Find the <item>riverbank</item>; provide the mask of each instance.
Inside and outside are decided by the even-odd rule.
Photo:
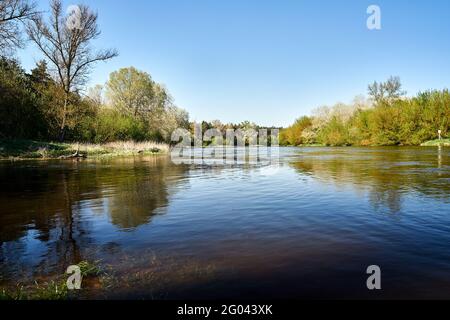
[[[45,301],[68,300],[80,298],[85,294],[89,294],[92,289],[101,289],[108,285],[109,275],[100,265],[98,261],[93,262],[83,261],[77,264],[81,274],[83,282],[86,284],[84,292],[77,290],[69,290],[67,286],[68,274],[56,275],[43,277],[30,283],[19,282],[8,286],[0,286],[0,301],[19,301],[30,300]]]
[[[336,146],[321,144],[300,144],[302,145],[294,146],[285,146],[288,147],[297,147],[301,148],[308,147],[383,147],[383,145],[363,145],[365,146],[354,145]],[[437,140],[428,141],[421,144],[420,145],[420,146],[425,147],[437,147],[439,146],[450,147],[450,139],[440,139],[442,140],[435,139]],[[398,145],[401,147],[411,147],[408,145]],[[390,147],[393,145],[385,145],[385,147]]]
[[[102,158],[124,156],[167,154],[169,151],[169,147],[167,144],[152,142],[151,141],[143,142],[123,141],[104,144],[63,143],[34,141],[30,140],[0,140],[0,159],[22,160],[31,159],[39,159],[43,160],[50,159],[94,158]]]
[[[432,146],[441,146],[450,147],[450,139],[443,139],[439,140],[434,140],[426,142],[420,145],[423,146],[427,146],[425,147]]]

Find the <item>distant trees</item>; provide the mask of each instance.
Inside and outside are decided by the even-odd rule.
[[[89,7],[82,5],[78,6],[79,11],[76,16],[77,21],[75,25],[68,24],[68,17],[64,17],[61,0],[52,0],[51,5],[51,15],[48,22],[45,21],[41,14],[36,14],[28,25],[28,34],[31,40],[43,54],[46,60],[52,65],[55,70],[56,78],[64,93],[64,97],[61,107],[60,118],[58,119],[60,130],[60,140],[64,140],[66,127],[68,120],[69,109],[71,93],[84,85],[87,80],[93,64],[100,61],[105,61],[117,56],[117,52],[112,49],[94,52],[91,46],[91,41],[97,38],[100,34],[97,22],[98,15],[92,12]]]
[[[311,118],[305,116],[298,119],[292,126],[285,130],[282,130],[280,139],[285,143],[289,145],[293,145],[295,146],[307,143],[309,138],[304,133],[306,129],[312,127],[312,122]]]
[[[285,145],[319,144],[338,145],[346,145],[351,144],[351,137],[356,134],[354,129],[350,130],[347,125],[353,120],[354,115],[370,108],[370,103],[361,97],[356,97],[352,104],[348,104],[338,103],[332,107],[324,106],[320,107],[313,111],[312,117],[304,117],[299,119],[291,126],[281,131],[280,144]]]
[[[374,104],[360,97],[356,99],[350,104],[337,104],[332,107],[322,107],[315,110],[310,120],[310,125],[305,127],[300,124],[299,120],[292,126],[281,131],[280,142],[283,145],[319,144],[332,146],[355,145],[418,145],[426,141],[436,139],[438,135],[437,131],[441,130],[444,137],[450,133],[450,97],[448,89],[431,91],[420,93],[415,98],[403,98],[405,93],[402,89],[400,79],[392,77],[383,83],[375,83],[369,87],[369,94]]]
[[[23,40],[21,26],[29,19],[31,19],[35,14],[35,4],[27,0],[0,0],[0,54],[5,55],[9,54],[17,48],[23,46]]]

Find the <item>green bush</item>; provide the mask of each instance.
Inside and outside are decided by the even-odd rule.
[[[94,135],[89,138],[96,143],[103,143],[115,141],[127,141],[125,140],[143,141],[149,138],[148,130],[145,124],[131,116],[124,115],[114,110],[102,110],[98,115],[94,125],[93,134]]]

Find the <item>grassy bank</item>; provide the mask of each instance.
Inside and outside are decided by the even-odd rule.
[[[124,156],[141,155],[164,154],[168,153],[169,149],[169,145],[153,142],[135,142],[131,141],[123,142],[115,142],[101,145],[97,144],[67,143],[43,142],[27,140],[0,140],[0,159],[69,159],[73,157],[88,158],[98,158]]]
[[[302,144],[297,147],[326,147],[326,145],[322,144]]]
[[[5,300],[14,300],[18,301],[23,300],[62,300],[75,299],[80,296],[78,291],[70,291],[67,286],[67,280],[70,275],[64,274],[50,279],[44,279],[36,280],[31,283],[18,283],[14,286],[4,287],[0,287],[0,301]],[[83,281],[91,287],[97,287],[108,279],[108,275],[100,266],[99,261],[92,262],[86,261],[78,263]]]
[[[47,301],[64,300],[90,300],[127,299],[134,296],[138,293],[142,295],[142,299],[167,299],[169,292],[183,288],[188,288],[201,283],[207,283],[215,278],[217,274],[217,266],[207,263],[203,263],[192,259],[162,258],[145,255],[127,260],[117,265],[106,264],[101,261],[85,261],[78,263],[82,277],[81,290],[70,290],[67,285],[69,274],[53,274],[31,279],[16,280],[0,283],[0,300],[12,301],[31,300]]]
[[[449,147],[450,145],[450,139],[443,139],[439,140],[434,140],[426,142],[422,144],[420,145],[422,146],[444,146]]]

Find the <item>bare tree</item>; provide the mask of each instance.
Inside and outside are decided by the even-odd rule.
[[[390,77],[386,82],[382,83],[375,82],[368,87],[368,91],[371,98],[377,103],[385,101],[390,101],[395,100],[400,98],[406,94],[406,92],[402,90],[402,85],[399,77]]]
[[[35,6],[34,2],[30,2],[27,0],[0,0],[0,53],[4,54],[15,49],[23,46],[23,42],[21,24],[35,15]]]
[[[117,51],[113,49],[103,50],[94,52],[91,46],[91,42],[99,36],[100,32],[97,22],[98,15],[85,5],[80,5],[75,7],[76,10],[69,15],[64,15],[61,0],[52,0],[51,5],[51,15],[48,22],[44,21],[42,15],[35,16],[29,24],[27,29],[29,37],[36,45],[54,68],[57,80],[65,92],[65,96],[62,115],[62,120],[60,126],[60,139],[63,140],[66,126],[67,111],[70,95],[73,92],[80,89],[87,81],[93,65],[97,62],[108,60],[118,55]]]
[[[402,90],[402,86],[401,81],[399,77],[390,77],[384,84],[384,89],[389,99],[398,99],[405,95],[406,95],[406,91]]]

